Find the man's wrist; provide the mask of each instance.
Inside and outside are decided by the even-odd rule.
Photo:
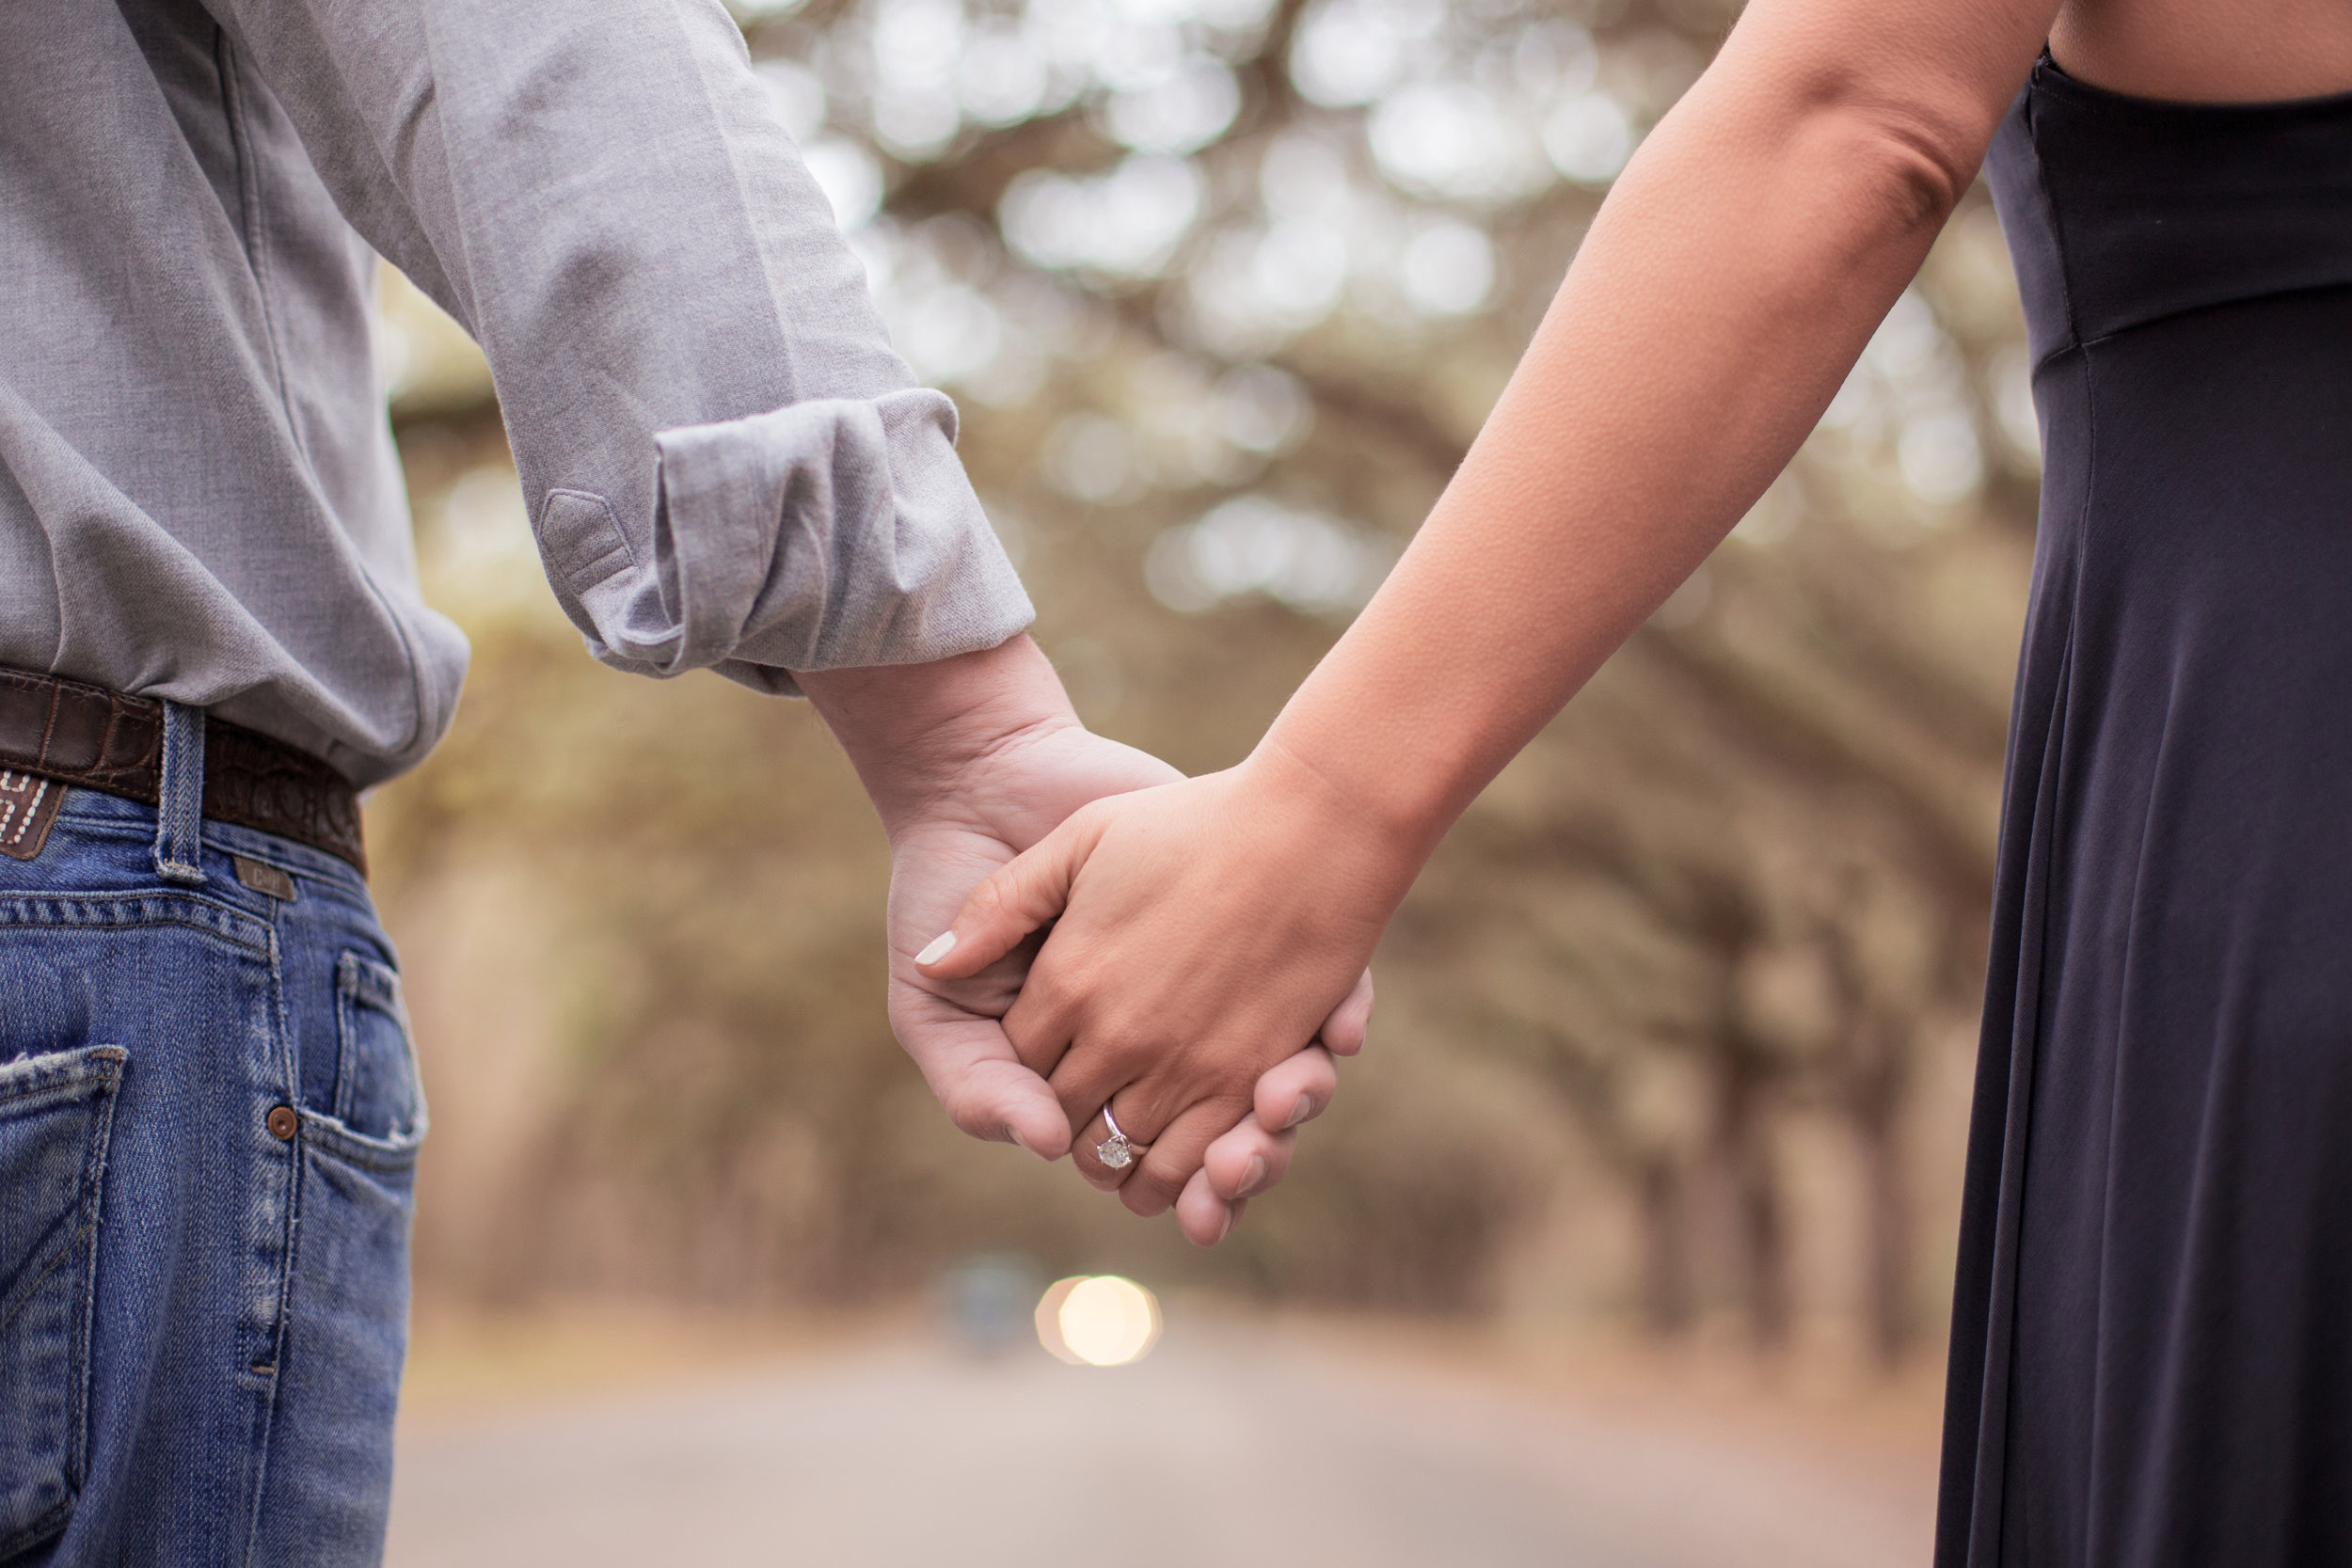
[[[800,686],[840,740],[889,833],[955,800],[974,769],[1006,750],[1080,723],[1051,664],[1025,632],[995,648],[927,663],[796,673]]]

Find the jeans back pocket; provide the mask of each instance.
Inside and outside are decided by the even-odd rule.
[[[371,1139],[399,1141],[422,1132],[424,1115],[420,1078],[397,971],[359,952],[342,952],[338,963],[339,1058],[333,1116],[350,1131]]]
[[[86,1459],[91,1292],[105,1154],[115,1101],[127,1053],[121,1048],[100,1045],[0,1062],[0,1560],[62,1529],[78,1497]]]

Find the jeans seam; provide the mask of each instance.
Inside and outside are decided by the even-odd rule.
[[[93,1126],[87,1180],[92,1213],[89,1225],[91,1246],[76,1329],[79,1357],[86,1375],[74,1380],[70,1432],[72,1489],[78,1498],[87,1463],[89,1384],[94,1371],[94,1324],[98,1289],[99,1254],[96,1239],[104,1223],[107,1164],[110,1157],[112,1123],[130,1064],[126,1053],[104,1093],[104,1104]]]
[[[278,1158],[283,1161],[284,1214],[269,1345],[271,1373],[261,1397],[253,1471],[246,1501],[247,1524],[243,1563],[250,1568],[259,1550],[263,1509],[270,1469],[272,1434],[286,1379],[284,1374],[303,1182],[302,1139],[297,1135],[279,1144]],[[274,926],[269,932],[267,958],[272,1016],[277,1035],[277,1065],[285,1103],[300,1106],[299,1075],[294,1057],[294,1032],[283,982],[280,952]]]

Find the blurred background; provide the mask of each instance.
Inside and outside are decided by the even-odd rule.
[[[1980,190],[1964,204],[1798,459],[1712,559],[1473,807],[1405,906],[1376,960],[1380,1012],[1287,1182],[1210,1253],[1009,1148],[966,1142],[942,1117],[882,1019],[884,842],[847,765],[813,714],[699,674],[663,687],[595,666],[544,583],[483,360],[455,326],[388,273],[379,345],[430,596],[473,638],[475,667],[452,739],[367,807],[378,894],[404,960],[435,1116],[417,1227],[418,1338],[394,1545],[399,1561],[510,1560],[569,1518],[564,1561],[633,1560],[628,1507],[710,1561],[915,1562],[944,1549],[914,1515],[796,1538],[785,1523],[847,1508],[879,1466],[959,1480],[980,1513],[1051,1468],[1089,1543],[1135,1561],[1765,1562],[1781,1516],[1794,1562],[1921,1560],[2009,695],[2032,545],[2037,453],[2021,323],[1999,230]],[[1200,772],[1235,762],[1376,585],[1462,456],[1625,159],[1705,66],[1737,14],[1722,0],[736,0],[753,56],[865,263],[897,348],[962,409],[961,454],[1041,611],[1036,632],[1092,727]],[[1066,1367],[971,1303],[1106,1272],[1146,1281],[1167,1305],[1159,1348],[1122,1371]],[[804,1491],[755,1528],[707,1492],[714,1429],[744,1473]],[[974,1455],[1037,1437],[999,1485]],[[1282,1503],[1265,1472],[1298,1465],[1312,1500]],[[1035,1519],[976,1549],[1034,1554]],[[1139,1425],[1161,1447],[1112,1465]]]

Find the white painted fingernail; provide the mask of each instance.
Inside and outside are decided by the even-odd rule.
[[[1312,1115],[1313,1106],[1311,1096],[1303,1092],[1298,1098],[1289,1119],[1285,1124],[1285,1129],[1297,1127]]]
[[[948,955],[957,946],[957,937],[952,930],[937,937],[915,956],[917,965],[930,965],[937,962]]]

